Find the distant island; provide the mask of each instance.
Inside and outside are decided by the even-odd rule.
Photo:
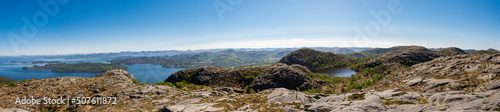
[[[21,69],[28,70],[45,70],[49,69],[54,72],[104,72],[108,70],[116,69],[120,69],[127,70],[130,68],[125,66],[114,64],[94,63],[78,63],[72,64],[62,63],[60,64],[48,64],[44,66],[41,66],[35,65],[32,67],[24,67]]]
[[[59,61],[32,61],[32,64],[46,64],[44,63],[53,64],[58,64],[63,62]]]

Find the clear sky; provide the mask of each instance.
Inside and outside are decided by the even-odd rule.
[[[0,56],[33,55],[45,55],[110,52],[153,50],[177,50],[223,48],[313,47],[388,47],[400,45],[419,45],[427,47],[448,47],[453,46],[465,49],[485,49],[489,48],[500,49],[500,0],[495,0],[0,0]]]

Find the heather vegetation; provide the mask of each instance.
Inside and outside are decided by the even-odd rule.
[[[14,80],[4,77],[0,77],[0,84],[7,84],[11,82],[16,82]]]

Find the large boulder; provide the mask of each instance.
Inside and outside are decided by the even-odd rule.
[[[491,60],[496,64],[500,64],[500,56],[498,56],[493,59]]]
[[[133,82],[137,81],[133,75],[124,70],[118,69],[114,70],[109,70],[102,74],[95,76],[98,77],[113,77],[117,79],[117,80],[121,80],[122,82],[131,83],[135,83]]]
[[[271,88],[281,88],[279,87],[295,90],[298,88],[301,90],[305,90],[309,89],[313,87],[313,82],[303,70],[297,69],[295,68],[302,68],[301,65],[296,65],[290,66],[285,64],[279,63],[270,66],[263,70],[255,80],[249,87],[250,89],[257,90],[263,90]],[[293,67],[296,66],[298,67]]]
[[[168,77],[165,81],[167,82],[171,82],[176,83],[174,82],[188,81],[191,83],[201,85],[209,85],[211,84],[213,79],[219,75],[223,74],[227,74],[225,73],[229,70],[225,69],[217,68],[209,66],[203,66],[203,67],[195,69],[192,69],[179,71],[175,73]]]
[[[495,80],[488,82],[486,85],[485,84],[486,88],[490,89],[488,90],[499,89],[500,87],[500,80]]]
[[[260,90],[265,90],[265,89],[281,87],[289,89],[296,90],[297,87],[302,90],[306,90],[312,88],[313,82],[308,76],[307,73],[312,73],[305,67],[297,64],[293,65],[288,65],[281,63],[263,67],[256,67],[235,69],[231,70],[206,66],[199,68],[179,71],[173,74],[164,81],[174,83],[179,82],[183,82],[195,84],[199,85],[218,86],[243,87],[247,86],[255,91]]]

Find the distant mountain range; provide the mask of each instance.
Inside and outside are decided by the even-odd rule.
[[[0,58],[27,58],[29,59],[34,57],[41,58],[64,58],[68,59],[89,58],[114,59],[120,58],[143,57],[166,56],[171,56],[183,54],[203,53],[206,52],[219,52],[228,50],[241,51],[283,51],[287,50],[288,51],[292,51],[297,50],[301,48],[308,48],[324,52],[331,52],[337,54],[345,54],[364,51],[367,50],[374,49],[376,48],[364,47],[299,47],[293,48],[241,48],[235,49],[231,48],[221,49],[211,49],[189,50],[173,50],[151,51],[125,51],[119,52],[101,53],[79,54],[57,55],[33,55],[11,56],[0,56]],[[468,49],[463,51],[467,53],[478,51],[474,49]],[[431,50],[440,50],[445,48],[428,48]],[[493,48],[488,50],[494,50]],[[487,49],[482,51],[488,51]]]
[[[175,50],[153,51],[125,51],[113,53],[114,52],[106,53],[102,53],[80,54],[57,55],[36,55],[30,56],[32,55],[14,56],[0,56],[0,58],[30,58],[34,57],[49,58],[64,58],[68,59],[87,58],[91,58],[114,59],[120,58],[143,57],[166,56],[172,56],[184,54],[204,53],[207,52],[218,52],[230,50],[239,51],[293,51],[301,48],[240,48],[236,49],[230,48],[225,49],[211,49],[189,50]],[[325,52],[331,52],[337,54],[344,54],[358,52],[374,48],[362,47],[307,47],[309,48]]]

